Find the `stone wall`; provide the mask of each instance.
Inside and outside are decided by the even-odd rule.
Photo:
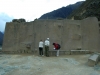
[[[97,18],[93,17],[90,17],[83,20],[71,20],[67,19],[61,20],[36,20],[32,22],[24,22],[20,23],[14,22],[7,22],[6,25],[4,37],[3,46],[3,51],[15,51],[21,53],[19,52],[27,51],[31,53],[35,53],[36,50],[38,50],[38,45],[40,40],[42,39],[44,42],[46,38],[50,38],[50,50],[54,49],[53,48],[52,42],[56,42],[60,44],[61,44],[61,50],[66,50],[79,49],[83,49],[90,50],[95,52],[96,51],[100,52],[99,49],[100,49],[99,46],[100,43],[99,38],[100,33],[99,32],[99,27]]]

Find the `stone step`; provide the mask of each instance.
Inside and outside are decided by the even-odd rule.
[[[82,53],[87,54],[85,53],[90,53],[90,50],[70,50],[70,54],[75,54],[76,53],[81,54]]]
[[[70,51],[64,50],[59,50],[59,55],[63,55],[70,54]],[[50,57],[51,56],[52,56],[56,55],[57,51],[58,50],[49,50]]]

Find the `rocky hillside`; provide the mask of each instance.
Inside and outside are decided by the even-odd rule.
[[[65,7],[63,7],[48,13],[42,15],[39,19],[54,19],[61,18],[65,18],[71,14],[73,10],[77,9],[84,1],[81,1],[74,4],[70,5],[69,5]]]
[[[86,0],[80,7],[72,12],[72,14],[71,14],[66,18],[71,19],[79,20],[82,19],[89,17],[94,17],[94,16],[98,18],[99,22],[100,20],[100,0]]]
[[[4,35],[1,31],[0,34],[0,45],[2,45],[3,41],[3,37]]]

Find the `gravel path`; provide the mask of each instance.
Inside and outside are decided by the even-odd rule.
[[[66,55],[57,57],[51,56],[53,57],[47,57],[43,56],[43,57],[31,55],[0,55],[0,75],[100,75],[100,66],[98,67],[94,66],[96,67],[91,67],[87,65],[87,63],[88,57],[91,55]]]

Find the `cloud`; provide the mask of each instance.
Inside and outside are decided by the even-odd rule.
[[[4,32],[5,28],[6,21],[7,22],[8,22],[12,21],[13,17],[11,17],[4,13],[0,13],[0,31]]]
[[[23,18],[27,20],[25,21],[32,21],[37,18],[39,18],[44,14],[52,11],[62,7],[66,6],[70,4],[73,4],[79,1],[85,1],[83,0],[0,0],[0,14],[1,12],[0,17],[0,30],[3,31],[5,27],[5,24],[7,21],[11,21],[13,17],[14,18],[16,19]],[[7,14],[4,14],[5,13]]]
[[[40,17],[40,16],[44,14],[52,11],[62,7],[65,6],[70,5],[68,4],[72,4],[78,1],[83,1],[81,0],[0,0],[0,12],[4,12],[10,15],[10,16],[14,16],[13,17],[18,19],[19,18],[23,18],[27,20],[25,21],[29,20],[30,21]]]

